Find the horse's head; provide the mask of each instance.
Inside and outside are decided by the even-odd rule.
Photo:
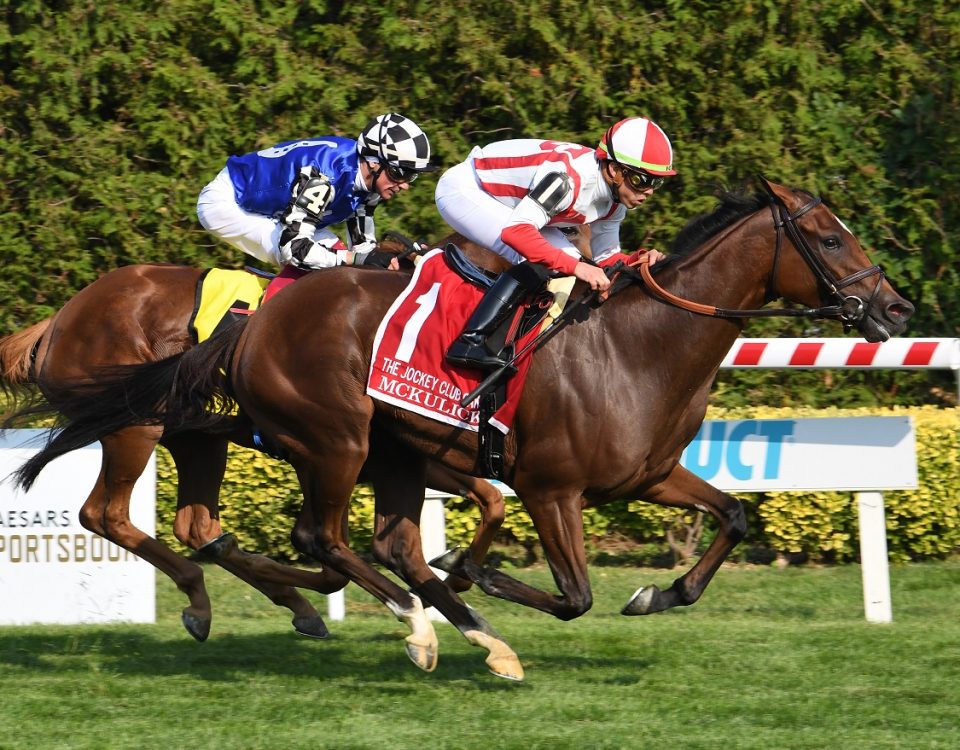
[[[771,288],[780,296],[811,306],[828,306],[836,309],[829,316],[840,320],[848,327],[855,327],[869,342],[884,341],[903,332],[914,311],[913,305],[896,292],[879,266],[871,264],[856,237],[817,197],[770,182],[761,176],[761,182],[773,201],[772,208],[778,234]]]

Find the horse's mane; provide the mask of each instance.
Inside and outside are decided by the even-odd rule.
[[[672,259],[686,256],[721,231],[742,219],[769,205],[770,199],[768,195],[757,193],[749,193],[740,190],[725,192],[717,206],[712,212],[699,215],[690,220],[679,232],[669,247],[668,257],[660,265]]]
[[[668,248],[668,254],[650,270],[655,275],[687,256],[718,233],[740,220],[769,205],[770,199],[769,195],[758,193],[749,193],[742,189],[726,191],[720,198],[720,202],[713,211],[696,216],[683,227]],[[617,293],[630,284],[640,280],[639,274],[634,273],[623,275],[615,281],[610,294]]]

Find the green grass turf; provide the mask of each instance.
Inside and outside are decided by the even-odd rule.
[[[289,615],[216,567],[205,566],[215,617],[208,642],[194,643],[178,622],[185,599],[164,576],[158,576],[158,616],[156,625],[0,627],[0,748],[135,748],[139,749],[376,748],[431,750],[442,748],[625,748],[736,749],[960,748],[960,562],[899,566],[891,569],[894,623],[874,626],[864,621],[859,568],[723,568],[697,605],[647,617],[623,617],[617,612],[638,585],[668,585],[675,574],[663,570],[593,567],[594,609],[570,623],[471,591],[466,597],[519,653],[528,677],[519,685],[488,674],[481,651],[470,646],[451,626],[439,622],[440,663],[434,674],[421,673],[406,659],[401,642],[407,630],[366,593],[349,586],[347,620],[329,624],[334,635],[327,641],[308,640],[293,633]],[[511,571],[526,581],[552,587],[549,572],[540,567]],[[314,597],[325,614],[323,597]]]

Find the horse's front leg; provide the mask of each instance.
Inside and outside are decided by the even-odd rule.
[[[735,498],[718,490],[678,464],[667,478],[643,496],[642,500],[661,505],[712,514],[719,521],[719,530],[705,553],[692,568],[674,582],[668,590],[662,591],[654,585],[639,588],[621,612],[626,615],[642,615],[691,604],[698,600],[716,572],[746,532],[745,514],[741,503]]]
[[[470,579],[487,594],[543,611],[563,620],[573,619],[588,611],[592,605],[592,595],[589,580],[583,538],[582,509],[582,495],[575,491],[534,494],[528,499],[520,495],[537,531],[544,553],[561,594],[558,596],[533,587],[493,568],[482,567],[463,554],[449,553],[431,562],[433,566]]]

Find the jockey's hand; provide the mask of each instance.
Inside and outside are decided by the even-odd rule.
[[[391,270],[399,270],[399,263],[396,254],[384,252],[376,250],[371,250],[364,252],[355,252],[353,256],[352,264],[356,266],[361,266],[381,268]]]
[[[664,259],[666,257],[663,253],[656,249],[650,248],[640,248],[631,256],[634,258],[641,256],[647,256],[649,265],[652,266],[657,262]]]
[[[588,283],[593,290],[606,291],[610,285],[610,281],[602,268],[581,261],[575,266],[574,275],[575,277]]]

